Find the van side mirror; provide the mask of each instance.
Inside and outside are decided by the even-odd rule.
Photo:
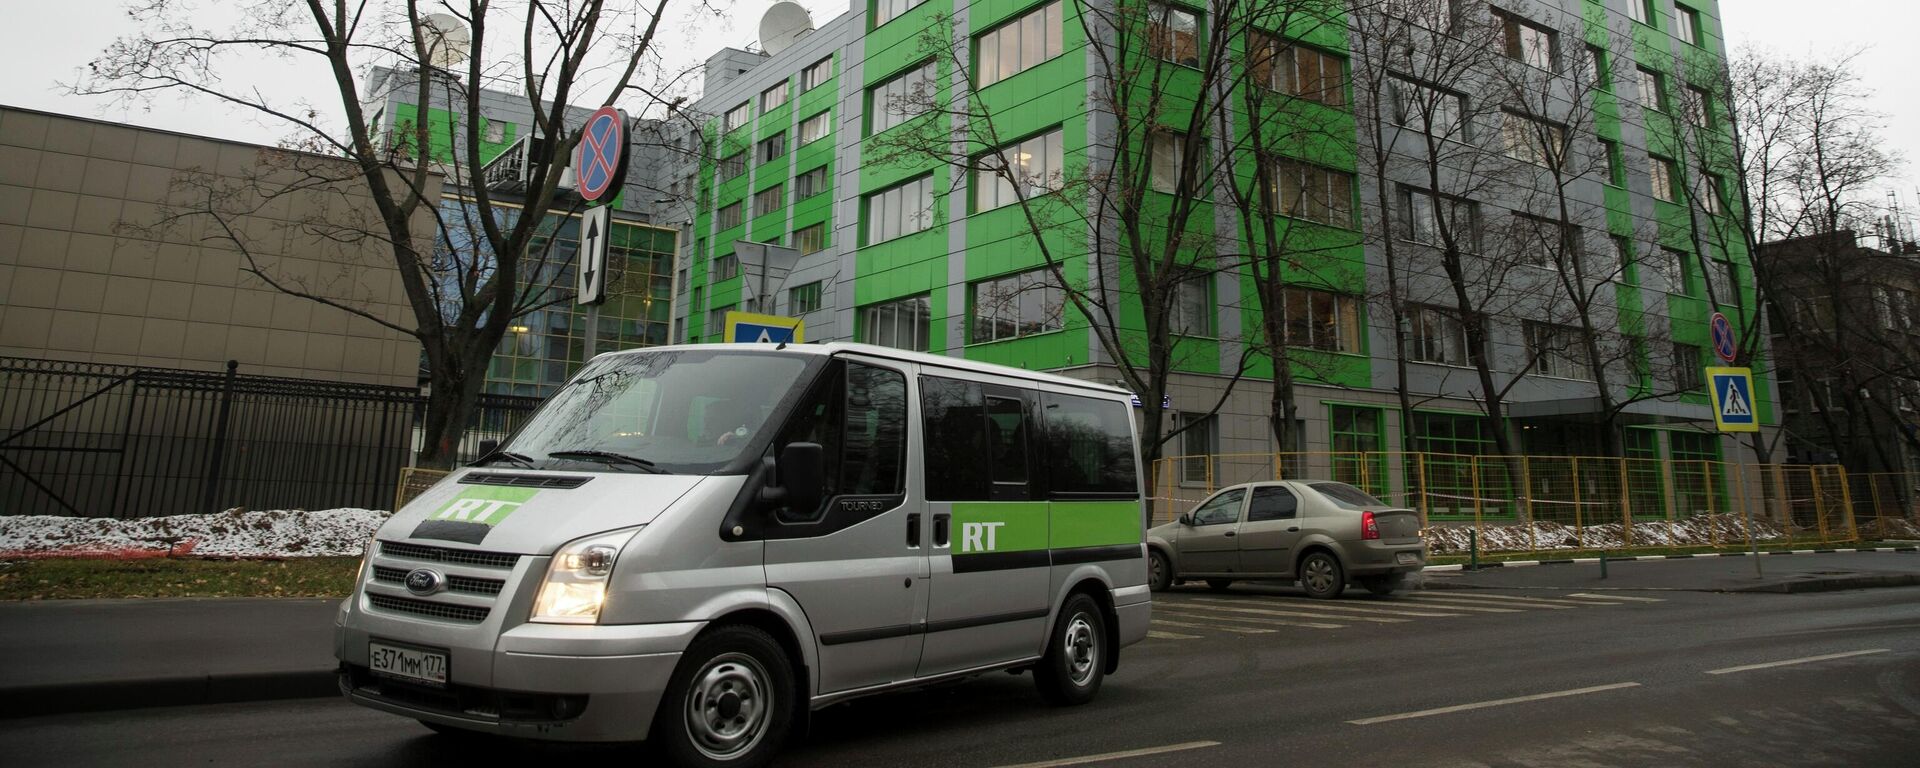
[[[485,457],[491,455],[499,448],[499,441],[495,439],[486,439],[479,442],[477,457]]]
[[[817,520],[822,514],[820,508],[824,493],[824,449],[819,443],[795,442],[782,447],[776,463],[776,484],[765,489],[762,494],[763,500],[788,509],[788,518],[806,522]]]

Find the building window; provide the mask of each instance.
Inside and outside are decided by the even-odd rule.
[[[830,111],[823,111],[802,121],[799,128],[799,142],[803,146],[826,137],[830,128]]]
[[[716,213],[715,230],[723,230],[740,226],[743,220],[743,206],[742,202],[737,202],[721,208]]]
[[[751,117],[751,102],[743,102],[724,114],[723,130],[729,132],[745,125]]]
[[[1253,62],[1251,77],[1257,85],[1302,99],[1337,107],[1344,106],[1346,102],[1345,59],[1288,42],[1268,33],[1256,31],[1252,34],[1251,49],[1248,54]]]
[[[823,222],[795,230],[793,245],[801,255],[807,255],[823,250],[826,245],[826,226]]]
[[[875,27],[885,24],[909,10],[922,4],[927,0],[874,0]]]
[[[1634,263],[1634,254],[1630,238],[1623,235],[1611,235],[1610,239],[1616,258],[1617,279],[1624,282],[1626,278],[1626,273],[1629,266]]]
[[[786,138],[785,133],[781,132],[760,141],[757,147],[757,154],[759,163],[765,163],[777,160],[784,156],[786,152]]]
[[[1659,256],[1653,265],[1661,281],[1661,286],[1666,292],[1680,294],[1686,293],[1685,277],[1687,271],[1685,267],[1688,257],[1685,252],[1670,248],[1661,248]]]
[[[920,295],[862,308],[860,338],[861,342],[915,351],[928,351],[929,346],[930,304],[928,296]]]
[[[708,312],[707,317],[708,333],[713,334],[723,334],[725,330],[725,324],[726,314],[734,309],[731,305],[713,306]]]
[[[936,97],[935,66],[929,61],[877,85],[869,91],[870,133],[879,133],[928,111]]]
[[[1057,129],[1002,148],[980,158],[974,179],[975,211],[988,211],[1026,199],[1031,199],[1062,188],[1064,171],[1063,131]]]
[[[1598,46],[1586,45],[1583,62],[1588,82],[1600,91],[1611,91],[1612,86],[1610,64],[1606,51]]]
[[[1283,310],[1285,314],[1285,340],[1288,346],[1334,352],[1356,353],[1360,351],[1360,303],[1356,298],[1316,289],[1289,287],[1283,290]]]
[[[735,277],[739,274],[739,262],[736,255],[730,254],[717,257],[712,261],[712,280],[716,281],[729,279]]]
[[[1454,311],[1427,305],[1410,305],[1407,315],[1409,327],[1409,359],[1413,361],[1453,366],[1465,366],[1469,364],[1468,348],[1465,327]]]
[[[1496,13],[1504,34],[1504,52],[1507,57],[1544,70],[1555,71],[1557,33],[1510,14]]]
[[[1640,103],[1643,107],[1657,111],[1665,111],[1667,107],[1667,99],[1664,79],[1660,72],[1641,67],[1636,69],[1638,77],[1638,94]]]
[[[760,107],[762,114],[784,105],[787,101],[789,88],[786,82],[781,83],[760,93]]]
[[[1676,391],[1687,392],[1704,390],[1704,374],[1701,362],[1701,350],[1700,346],[1678,343],[1673,343],[1671,357]]]
[[[1697,127],[1705,128],[1711,126],[1712,114],[1712,97],[1705,89],[1692,85],[1686,85],[1686,102],[1684,106],[1688,122]]]
[[[1706,213],[1713,215],[1722,215],[1725,211],[1725,186],[1723,177],[1713,174],[1704,174],[1701,204]]]
[[[1565,224],[1552,219],[1515,212],[1514,216],[1518,225],[1515,231],[1523,236],[1521,262],[1527,264],[1548,269],[1560,269],[1564,265],[1570,265],[1580,258],[1580,246],[1579,229],[1577,225]]]
[[[1628,16],[1636,22],[1649,25],[1653,24],[1654,12],[1652,6],[1653,0],[1627,0]]]
[[[1282,158],[1275,161],[1274,175],[1281,215],[1342,227],[1353,226],[1352,197],[1353,176],[1347,173]]]
[[[1186,135],[1167,131],[1157,131],[1152,134],[1150,157],[1150,187],[1157,192],[1176,193],[1180,188]]]
[[[821,308],[822,298],[822,284],[819,280],[789,289],[789,312],[794,315],[799,315],[817,311]]]
[[[830,55],[807,67],[801,74],[800,87],[803,93],[821,85],[833,76],[833,59]]]
[[[1603,138],[1598,141],[1605,155],[1609,184],[1616,187],[1626,187],[1626,175],[1621,147],[1618,141]]]
[[[908,234],[923,231],[931,227],[933,222],[932,179],[930,175],[914,179],[868,196],[866,208],[866,242],[870,244],[884,242]]]
[[[826,191],[828,188],[827,169],[824,165],[799,174],[795,180],[795,199],[805,199]]]
[[[1700,15],[1698,11],[1676,3],[1675,8],[1675,24],[1674,33],[1683,42],[1697,46],[1701,45],[1702,32]]]
[[[1655,155],[1650,155],[1649,159],[1652,193],[1657,199],[1670,202],[1678,202],[1677,168],[1673,160]]]
[[[1390,82],[1394,119],[1397,124],[1440,138],[1464,137],[1467,124],[1462,117],[1465,113],[1464,97],[1458,94],[1430,87],[1394,76]]]
[[[1559,160],[1564,157],[1566,133],[1563,127],[1536,118],[1506,111],[1503,115],[1502,132],[1506,155],[1515,160],[1545,167],[1559,167]]]
[[[747,170],[746,152],[742,151],[724,158],[720,162],[720,177],[723,181],[733,179],[745,174]]]
[[[1721,304],[1733,304],[1738,287],[1736,268],[1730,260],[1716,258],[1707,260],[1707,265],[1712,271],[1712,284],[1708,286],[1710,295],[1715,302]]]
[[[1402,187],[1399,193],[1403,212],[1401,238],[1414,242],[1443,248],[1446,243],[1443,231],[1450,236],[1462,251],[1475,253],[1478,249],[1478,231],[1477,206],[1472,202],[1443,197],[1437,198],[1427,191]]]
[[[1531,373],[1550,377],[1581,380],[1589,380],[1591,375],[1586,348],[1582,342],[1582,334],[1579,328],[1527,321],[1525,328],[1527,351],[1532,360]]]
[[[1051,278],[1049,271],[1043,268],[978,282],[973,285],[972,342],[980,343],[1004,340],[1059,330],[1063,327],[1064,307],[1064,292]]]
[[[1062,54],[1062,2],[1055,1],[1029,12],[978,37],[976,44],[976,77],[979,87],[986,87]]]
[[[1382,451],[1384,428],[1381,409],[1355,406],[1330,405],[1329,410],[1330,446],[1333,452],[1333,480],[1353,485],[1376,495],[1384,495],[1387,489],[1386,454]]]
[[[1207,484],[1211,479],[1211,457],[1217,450],[1216,431],[1216,416],[1212,414],[1190,413],[1176,413],[1173,426],[1180,431],[1181,454],[1186,458],[1182,461],[1181,478],[1183,484]]]
[[[1214,335],[1213,323],[1214,317],[1213,304],[1211,299],[1212,273],[1200,270],[1191,270],[1178,275],[1174,286],[1170,316],[1171,332],[1178,335],[1200,337],[1210,337]]]
[[[1185,66],[1195,67],[1199,66],[1199,32],[1197,12],[1184,8],[1151,1],[1147,7],[1149,17],[1147,21],[1147,49],[1149,55]]]
[[[782,186],[777,185],[755,193],[752,202],[752,215],[756,217],[770,214],[782,208],[783,202],[783,190]]]

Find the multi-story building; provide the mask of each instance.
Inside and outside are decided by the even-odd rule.
[[[1207,239],[1211,267],[1173,296],[1182,352],[1173,363],[1169,426],[1184,429],[1165,454],[1269,454],[1275,450],[1494,453],[1451,286],[1462,279],[1432,265],[1428,218],[1450,208],[1489,242],[1523,243],[1517,231],[1563,230],[1543,248],[1568,254],[1498,258],[1492,245],[1469,247],[1496,386],[1505,396],[1511,444],[1529,453],[1600,454],[1602,422],[1623,425],[1622,451],[1630,457],[1736,458],[1739,444],[1715,433],[1700,370],[1711,363],[1706,319],[1716,309],[1751,323],[1755,304],[1745,252],[1715,245],[1702,219],[1726,214],[1713,189],[1731,175],[1701,164],[1689,143],[1724,137],[1728,125],[1710,93],[1723,44],[1717,4],[1709,0],[1424,0],[1386,4],[1491,29],[1484,57],[1449,84],[1422,79],[1365,57],[1369,19],[1345,15],[1217,40],[1204,3],[1081,4],[1072,0],[877,0],[851,9],[770,54],[729,48],[708,60],[706,160],[669,174],[694,191],[691,232],[683,247],[680,340],[719,341],[726,311],[751,308],[805,319],[808,339],[850,339],[1116,381],[1111,358],[1088,317],[1066,302],[1044,268],[1057,259],[1072,282],[1114,280],[1116,296],[1130,290],[1103,247],[1126,222],[1105,221],[1040,248],[1006,186],[963,161],[901,152],[896,136],[938,120],[963,144],[988,115],[1001,147],[968,147],[958,155],[998,149],[1032,168],[1087,168],[1131,151],[1149,175],[1193,157],[1163,131],[1120,138],[1104,78],[1116,50],[1165,59],[1174,69],[1165,92],[1175,100],[1268,87],[1302,104],[1319,131],[1273,145],[1283,196],[1326,202],[1289,211],[1287,226],[1313,231],[1318,245],[1282,269],[1300,438],[1278,447],[1268,425],[1272,364],[1255,353],[1263,307],[1246,266],[1224,256],[1254,251],[1220,187],[1185,192],[1211,198],[1194,220]],[[1483,183],[1433,190],[1420,142],[1386,136],[1387,123],[1408,123],[1395,107],[1364,108],[1416,92],[1441,95],[1424,131],[1443,118],[1461,123],[1452,144],[1480,146],[1479,160],[1505,169]],[[802,254],[796,267],[765,294],[741,273],[740,243],[780,243]],[[1222,44],[1230,64],[1262,45],[1284,50],[1283,66],[1210,81],[1197,65]],[[1614,351],[1601,364],[1578,342],[1564,284],[1585,297],[1582,325]],[[1530,131],[1568,138],[1558,149],[1589,162],[1549,158],[1522,140]],[[1387,311],[1389,249],[1399,252],[1401,312]],[[1218,463],[1183,464],[1178,481],[1217,482]],[[1145,333],[1137,304],[1116,311],[1121,334]],[[1236,127],[1207,136],[1214,158],[1231,156]],[[1763,365],[1756,398],[1762,424],[1775,423]],[[1412,420],[1402,425],[1397,395],[1403,354]],[[1401,487],[1408,473],[1382,467],[1369,485]],[[1616,371],[1604,411],[1592,371]],[[1604,266],[1563,282],[1568,258]],[[1378,174],[1364,158],[1382,145],[1392,161]],[[1473,175],[1446,159],[1431,178]],[[1179,191],[1153,185],[1148,209]],[[1116,25],[1145,37],[1119,46]],[[1545,95],[1530,105],[1516,82]],[[1361,71],[1384,72],[1369,92]]]

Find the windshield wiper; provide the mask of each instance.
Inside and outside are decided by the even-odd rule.
[[[468,466],[480,466],[491,463],[496,460],[505,460],[523,468],[530,469],[537,468],[532,459],[524,455],[508,451],[496,450],[471,462]]]
[[[588,449],[590,450],[572,450],[548,451],[548,458],[599,461],[609,464],[620,464],[637,468],[652,474],[668,474],[658,468],[654,462],[616,452]]]

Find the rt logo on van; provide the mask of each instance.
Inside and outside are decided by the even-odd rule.
[[[968,522],[962,524],[962,553],[981,552],[989,552],[996,550],[996,535],[998,528],[1004,526],[1005,522]]]
[[[429,516],[427,520],[477,523],[490,526],[499,524],[533,496],[538,489],[506,488],[474,488],[466,491]]]

